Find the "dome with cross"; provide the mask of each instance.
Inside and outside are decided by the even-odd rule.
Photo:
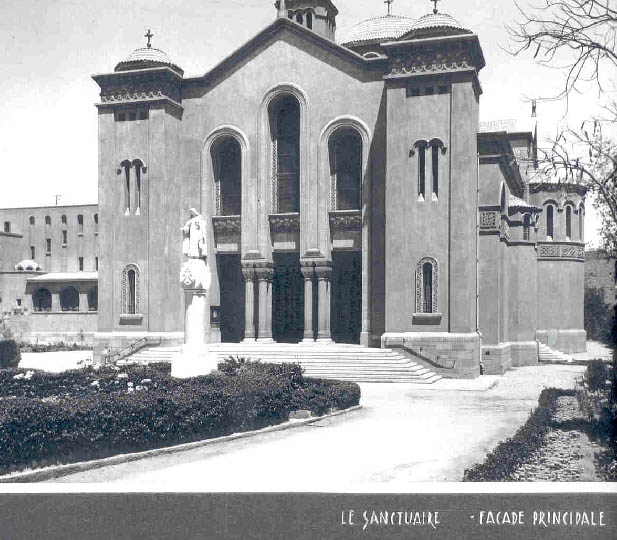
[[[151,47],[151,39],[154,35],[148,30],[144,37],[148,39],[146,47],[142,47],[134,50],[128,57],[117,64],[115,68],[115,72],[160,67],[168,67],[183,76],[183,71],[178,65],[174,63],[164,51]]]
[[[412,29],[415,20],[409,17],[388,14],[383,16],[375,17],[362,21],[355,25],[342,41],[343,45],[347,46],[375,42],[383,42],[399,38]]]

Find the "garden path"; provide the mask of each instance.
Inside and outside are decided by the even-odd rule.
[[[53,480],[59,482],[125,483],[126,489],[221,491],[294,491],[351,492],[408,491],[410,481],[460,481],[464,470],[482,459],[497,443],[511,435],[526,421],[544,387],[571,388],[585,367],[574,365],[545,365],[512,369],[504,377],[495,377],[496,384],[485,390],[454,390],[456,382],[447,380],[443,386],[422,387],[404,384],[361,384],[363,409],[306,426],[212,445],[192,450],[84,472]],[[459,388],[475,388],[472,383]]]

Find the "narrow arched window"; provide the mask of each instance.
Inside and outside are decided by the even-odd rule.
[[[572,210],[571,206],[568,205],[566,208],[566,240],[570,242],[572,235]]]
[[[303,17],[302,13],[297,13],[296,16],[296,22],[302,25],[304,21],[303,22]]]
[[[122,164],[124,172],[124,199],[125,215],[130,214],[131,208],[131,197],[130,174],[130,163],[127,161]]]
[[[436,145],[432,145],[431,149],[432,165],[432,186],[433,194],[436,198],[438,196],[439,176],[439,156],[440,148]]]
[[[47,227],[51,226],[51,220],[50,216],[45,216],[45,224]]]
[[[359,133],[353,128],[340,128],[333,133],[329,141],[329,151],[332,193],[334,200],[333,210],[356,210],[361,208],[362,168],[362,139]]]
[[[579,241],[584,243],[584,209],[582,206],[579,208],[578,225]]]
[[[127,280],[128,278],[128,301],[127,310],[129,314],[136,314],[136,304],[135,300],[136,296],[136,274],[135,270],[128,270]]]
[[[529,241],[530,239],[531,218],[530,214],[525,214],[523,218],[523,240],[525,241]]]
[[[29,220],[30,226],[34,226],[35,224],[35,218],[34,216],[30,216]]]
[[[418,157],[418,197],[425,201],[426,195],[426,146],[422,144],[417,147]]]
[[[212,158],[216,188],[216,215],[231,216],[241,215],[242,191],[242,160],[240,143],[233,137],[227,137],[212,147]]]
[[[432,266],[430,262],[426,262],[423,266],[422,273],[423,271],[423,313],[433,313],[432,295],[433,297],[433,279]]]
[[[62,311],[79,311],[79,294],[74,287],[67,287],[61,291],[60,296],[60,303]]]
[[[134,264],[130,264],[124,268],[122,278],[122,314],[136,314],[140,313],[140,276],[138,267]]]
[[[83,214],[82,216],[81,214],[77,216],[78,226],[78,234],[83,235],[83,223],[84,225]]]
[[[62,215],[61,218],[61,224],[63,228],[66,228],[67,224],[67,217],[66,215]]]
[[[313,17],[312,12],[308,11],[306,15],[306,22],[307,28],[312,29],[313,27]]]
[[[94,222],[94,234],[97,235],[98,235],[98,231],[99,219],[98,213],[96,213],[93,218]]]
[[[274,213],[292,213],[299,212],[300,192],[300,106],[296,98],[292,96],[284,96],[275,101],[270,108],[273,161],[273,207]]]
[[[554,213],[553,206],[549,204],[546,209],[546,232],[547,240],[553,240],[554,234]]]
[[[430,257],[419,260],[416,270],[416,313],[438,313],[437,304],[438,294],[437,290],[438,280],[438,266],[436,260]]]
[[[135,166],[136,191],[136,214],[140,214],[141,210],[142,184],[141,181],[141,176],[142,168],[140,163],[136,163]]]

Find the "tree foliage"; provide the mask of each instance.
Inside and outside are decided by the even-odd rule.
[[[566,98],[574,91],[580,91],[586,83],[592,82],[603,96],[615,91],[613,83],[617,78],[617,8],[613,0],[539,0],[541,2],[524,9],[517,3],[521,19],[507,28],[515,47],[510,51],[516,55],[527,52],[533,52],[534,59],[541,64],[561,71],[565,74],[562,92],[553,98]],[[594,205],[602,221],[601,238],[603,248],[612,253],[617,253],[617,147],[615,136],[617,125],[617,105],[614,101],[604,105],[607,116],[590,118],[577,129],[567,128],[559,131],[546,147],[539,149],[539,177],[544,180],[576,183],[585,186],[593,195]]]

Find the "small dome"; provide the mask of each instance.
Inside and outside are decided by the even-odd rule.
[[[414,19],[407,17],[389,14],[383,16],[371,18],[360,22],[355,25],[341,42],[344,45],[355,45],[374,41],[383,42],[399,38],[412,29]]]
[[[42,269],[40,265],[36,261],[32,260],[24,260],[15,265],[15,271],[41,271]]]
[[[423,16],[414,22],[410,30],[413,31],[414,36],[421,34],[433,35],[438,34],[449,34],[472,33],[467,29],[463,28],[458,21],[448,14],[442,13],[431,13]]]
[[[150,47],[143,47],[135,50],[124,60],[118,63],[115,68],[116,72],[121,71],[125,71],[137,69],[142,69],[167,66],[182,75],[183,71],[180,67],[173,63],[167,54],[162,50]]]

